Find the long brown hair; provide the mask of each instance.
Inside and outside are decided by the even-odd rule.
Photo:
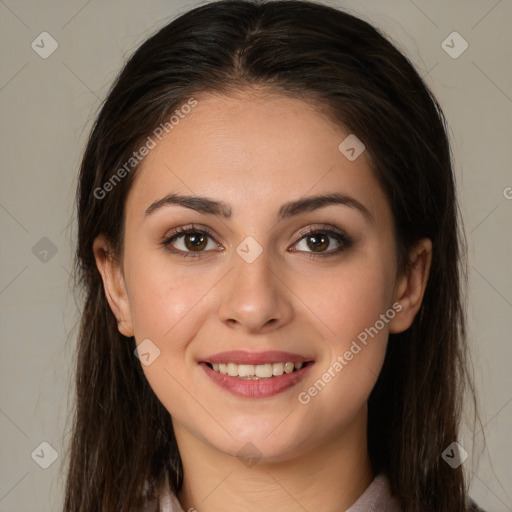
[[[340,126],[354,134],[365,144],[374,172],[389,199],[396,227],[398,267],[406,269],[408,250],[422,237],[433,241],[433,261],[424,300],[411,328],[390,338],[384,365],[368,404],[368,447],[374,473],[385,472],[404,512],[465,512],[468,508],[467,483],[461,466],[453,470],[440,455],[458,436],[465,392],[476,402],[468,364],[462,291],[465,280],[464,254],[448,138],[442,110],[410,62],[380,32],[366,22],[332,7],[307,1],[283,0],[264,2],[249,0],[221,0],[197,7],[171,22],[138,48],[119,75],[99,113],[88,142],[82,162],[77,193],[78,239],[75,276],[85,295],[76,359],[76,397],[65,501],[65,512],[115,511],[126,512],[143,504],[148,488],[167,478],[175,492],[182,486],[183,472],[169,414],[153,393],[134,354],[135,340],[121,335],[107,301],[92,250],[93,241],[101,232],[109,238],[117,257],[122,257],[124,204],[138,166],[126,167],[121,179],[112,180],[145,139],[179,107],[201,92],[229,93],[245,87],[266,86],[269,90],[315,103]]]

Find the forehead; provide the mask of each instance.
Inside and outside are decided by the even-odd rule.
[[[365,152],[354,161],[348,160],[338,147],[349,134],[333,123],[316,105],[306,101],[277,94],[258,91],[241,91],[233,95],[202,94],[194,97],[197,103],[188,113],[182,113],[172,130],[156,143],[140,166],[128,198],[128,204],[144,210],[156,199],[171,192],[193,195],[202,195],[225,200],[232,205],[233,216],[254,204],[271,209],[291,199],[296,199],[309,193],[320,194],[334,191],[359,196],[365,196],[370,203],[369,208],[378,206],[379,201],[386,201],[371,170]]]

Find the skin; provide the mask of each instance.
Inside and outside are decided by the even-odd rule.
[[[184,510],[213,511],[308,510],[339,511],[350,507],[374,479],[367,449],[367,401],[383,363],[389,332],[398,333],[410,327],[424,294],[431,260],[431,241],[422,239],[411,253],[412,268],[405,274],[398,274],[391,206],[371,170],[365,153],[350,162],[337,148],[349,133],[339,129],[309,103],[264,91],[246,90],[227,96],[207,94],[196,96],[199,104],[146,156],[126,200],[124,253],[118,262],[103,235],[95,239],[94,252],[109,301],[124,336],[135,336],[137,344],[148,338],[160,349],[160,356],[143,369],[151,386],[172,417],[185,475],[179,498]],[[235,397],[212,382],[197,362],[209,355],[234,348],[251,351],[280,350],[298,353],[316,361],[308,376],[297,385],[271,398],[257,399]],[[397,302],[402,309],[306,406],[298,401],[298,394],[312,386],[363,330],[371,326]],[[188,259],[171,252],[160,243],[176,228],[193,224],[198,229],[209,228],[213,237],[198,258]],[[356,199],[370,212],[371,220],[351,205],[330,205],[279,221],[277,214],[283,203],[309,196],[336,192]],[[231,209],[231,218],[221,218],[172,204],[145,215],[148,206],[170,193],[204,196],[226,203]],[[353,244],[334,254],[340,244],[333,238],[316,253],[303,229],[312,227],[321,231],[327,223],[352,237]],[[254,238],[264,251],[253,263],[247,263],[235,250],[248,235]],[[259,450],[260,458],[249,468],[236,454],[250,442]],[[173,242],[174,249],[194,251],[183,237]]]

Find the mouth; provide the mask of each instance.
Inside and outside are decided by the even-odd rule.
[[[310,363],[296,362],[289,361],[284,363],[280,362],[275,363],[267,363],[255,365],[251,364],[221,363],[205,363],[210,369],[223,375],[227,375],[238,378],[251,380],[270,379],[282,376],[284,374],[290,374],[298,371]]]
[[[233,351],[214,355],[207,358],[199,363],[211,380],[220,387],[237,396],[247,398],[261,398],[270,397],[289,389],[302,380],[309,372],[314,364],[314,360],[295,354],[280,352],[274,352],[250,353],[242,351]]]

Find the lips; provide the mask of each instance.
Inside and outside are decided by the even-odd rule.
[[[214,354],[199,362],[201,366],[212,381],[220,387],[237,396],[247,398],[261,398],[270,397],[289,389],[303,379],[309,372],[314,363],[312,359],[295,353],[276,351],[269,351],[254,353],[243,351],[231,351]]]

